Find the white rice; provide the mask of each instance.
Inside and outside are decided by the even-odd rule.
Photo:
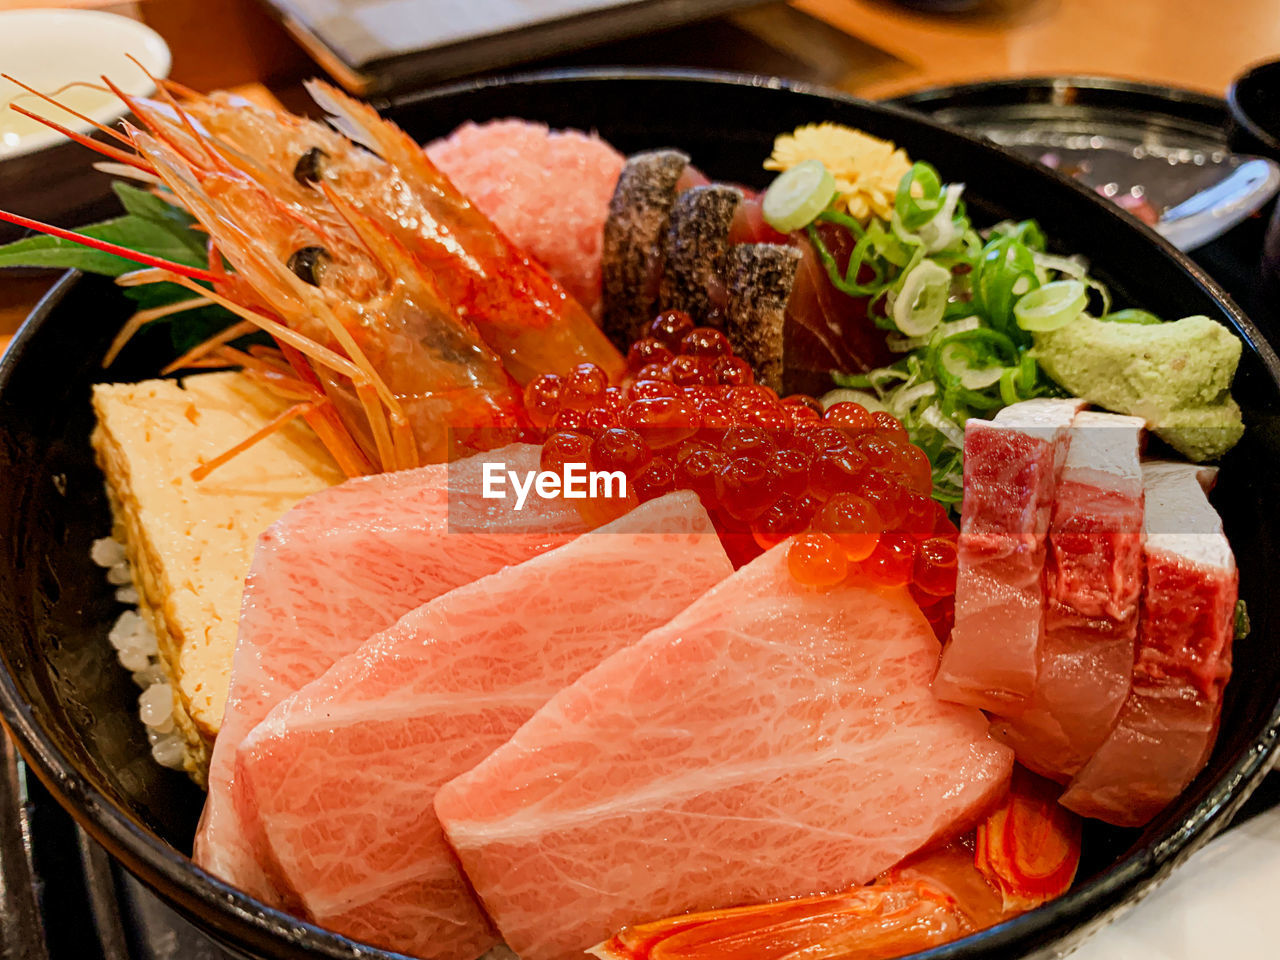
[[[175,728],[173,716],[173,694],[159,659],[158,641],[150,626],[136,608],[139,598],[123,545],[108,536],[94,541],[90,553],[93,562],[107,570],[106,580],[116,588],[116,600],[130,607],[121,613],[108,635],[108,641],[116,652],[119,663],[130,672],[134,681],[142,690],[139,700],[139,712],[146,729],[153,759],[162,766],[182,770],[186,744]]]
[[[109,568],[126,561],[126,554],[123,546],[112,538],[106,537],[94,541],[90,553],[91,559],[99,566]]]

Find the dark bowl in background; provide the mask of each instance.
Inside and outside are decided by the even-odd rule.
[[[1221,98],[1196,91],[1105,76],[1083,75],[1057,75],[988,80],[928,88],[898,96],[888,102],[925,113],[942,123],[962,127],[977,125],[992,118],[1111,123],[1123,120],[1137,128],[1146,128],[1157,138],[1189,136],[1210,140],[1220,137],[1227,110]]]
[[[1228,91],[1228,103],[1231,113],[1229,137],[1232,148],[1240,152],[1256,153],[1280,161],[1280,59],[1256,65],[1234,80]],[[1280,298],[1280,203],[1274,203],[1263,245],[1261,265],[1263,281],[1272,297]]]
[[[1232,121],[1229,131],[1229,141],[1236,152],[1262,155],[1280,161],[1280,59],[1255,65],[1232,82],[1226,95]]]
[[[597,131],[623,151],[678,145],[712,177],[762,186],[767,177],[760,167],[775,134],[809,121],[830,120],[861,127],[935,163],[946,179],[968,183],[966,198],[977,223],[1036,216],[1059,249],[1086,255],[1121,305],[1139,305],[1171,317],[1201,312],[1232,327],[1246,343],[1235,390],[1250,429],[1226,460],[1216,498],[1241,563],[1241,594],[1249,601],[1254,632],[1236,646],[1236,675],[1228,685],[1218,745],[1204,773],[1144,831],[1127,831],[1091,823],[1086,832],[1084,861],[1076,888],[1052,904],[968,939],[920,955],[935,960],[1056,956],[1150,889],[1225,824],[1265,773],[1280,734],[1280,595],[1270,587],[1268,566],[1280,533],[1280,382],[1280,361],[1247,318],[1195,263],[1091,192],[1008,153],[902,110],[769,78],[680,74],[657,71],[588,71],[480,81],[417,95],[388,106],[389,114],[422,141],[447,132],[463,121],[515,116]],[[105,374],[98,361],[129,309],[108,282],[68,274],[35,311],[0,364],[0,559],[0,712],[32,768],[94,837],[136,875],[215,938],[245,956],[385,959],[389,956],[261,906],[192,865],[187,856],[203,796],[182,775],[155,766],[136,714],[137,691],[105,640],[120,607],[88,555],[91,542],[111,528],[101,480],[89,448],[91,382],[149,377],[173,356],[164,332],[142,334]]]

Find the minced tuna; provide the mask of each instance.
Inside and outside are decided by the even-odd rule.
[[[574,130],[552,131],[545,125],[512,119],[462,125],[448,137],[427,145],[428,156],[512,241],[539,260],[576,299],[594,313],[600,297],[600,263],[603,231],[608,205],[625,158],[598,136]]]

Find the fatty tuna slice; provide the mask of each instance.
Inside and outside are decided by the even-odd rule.
[[[538,469],[540,452],[537,446],[517,444],[461,461],[351,480],[306,498],[260,537],[245,588],[229,693],[221,729],[211,757],[208,795],[195,842],[194,859],[200,866],[266,904],[290,906],[258,863],[252,844],[252,821],[233,805],[234,754],[247,733],[279,702],[409,610],[446,591],[569,541],[584,528],[573,505],[532,497],[516,512],[513,499],[487,499],[482,496],[482,464],[499,463],[519,472]]]
[[[787,571],[785,542],[740,569],[666,625],[613,656],[555,696],[485,761],[438,790],[435,809],[472,885],[509,946],[524,960],[571,960],[624,925],[681,913],[764,901],[862,884],[933,839],[949,836],[972,822],[1007,788],[1013,753],[989,738],[986,720],[977,710],[938,702],[928,687],[939,647],[925,618],[905,591],[846,584],[821,593],[798,586]]]
[[[1142,582],[1142,471],[1139,457],[1144,420],[1133,417],[1085,411],[1076,416],[1053,510],[1046,567],[1047,602],[1044,633],[1039,647],[1036,685],[1028,707],[1017,718],[994,722],[993,733],[1014,749],[1019,761],[1031,769],[1061,781],[1077,772],[1108,736],[1130,688]]]
[[[1045,545],[1058,475],[1065,460],[1071,423],[1085,402],[1075,399],[1035,399],[1004,407],[992,421],[969,419],[965,430],[962,520],[958,548],[955,624],[934,682],[935,694],[942,699],[974,706],[1005,716],[1015,716],[1027,706],[1035,687],[1038,651],[1043,627]]]
[[[239,747],[235,780],[240,807],[255,810],[274,868],[297,896],[310,920],[357,940],[429,960],[473,960],[496,940],[457,867],[430,804],[436,789],[495,750],[552,695],[615,652],[665,623],[733,570],[698,496],[682,491],[653,501],[573,542],[450,591],[413,610],[274,708]]]
[[[1141,826],[1155,816],[1188,785],[1206,764],[1216,738],[1223,690],[1230,675],[1235,606],[1238,594],[1238,572],[1220,520],[1204,493],[1205,469],[1187,463],[1144,463],[1146,587],[1142,602],[1132,688],[1111,734],[1068,787],[1060,802],[1078,813],[1123,826]]]

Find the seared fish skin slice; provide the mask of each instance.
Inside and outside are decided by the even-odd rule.
[[[660,311],[679,310],[688,313],[697,325],[706,325],[714,308],[724,306],[723,270],[727,253],[730,227],[742,198],[742,192],[733,186],[714,184],[691,188],[678,195],[671,213],[665,244],[665,268],[660,285],[658,303]]]
[[[726,333],[736,354],[752,365],[758,382],[780,392],[782,388],[783,362],[783,327],[787,303],[790,297],[802,255],[795,247],[778,244],[741,244],[731,248],[727,256],[726,275],[728,294]]]
[[[619,177],[604,228],[602,263],[602,326],[606,334],[621,351],[625,352],[648,320],[657,295],[657,285],[663,269],[664,237],[677,195],[677,185],[689,162],[687,154],[672,150],[659,150],[637,154],[628,159]]]

